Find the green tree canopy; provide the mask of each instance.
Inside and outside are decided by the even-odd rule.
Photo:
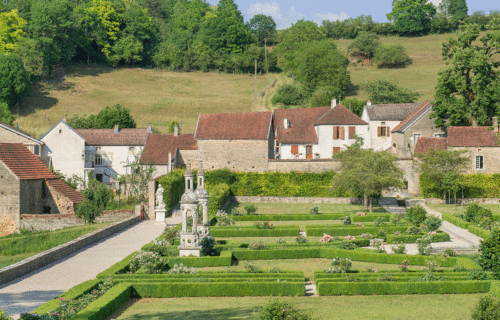
[[[395,103],[408,103],[415,102],[421,94],[411,91],[411,90],[400,86],[393,82],[386,80],[375,80],[369,82],[364,85],[364,90],[367,92],[372,103],[376,104]]]
[[[0,52],[10,52],[14,50],[18,42],[24,33],[23,29],[26,25],[26,21],[18,16],[18,10],[11,10],[13,11],[0,13]]]
[[[389,21],[394,21],[394,26],[397,31],[403,34],[420,34],[430,29],[431,21],[436,12],[436,9],[434,5],[426,0],[393,0],[392,4],[393,8],[391,12],[386,15]]]
[[[8,125],[13,125],[16,118],[17,117],[11,114],[8,104],[0,101],[0,122],[10,124]]]
[[[448,18],[454,18],[460,20],[466,19],[468,12],[468,8],[465,0],[442,0],[438,7],[438,12]]]
[[[261,14],[257,14],[251,19],[247,25],[248,29],[255,35],[259,43],[263,45],[265,38],[268,41],[273,39],[276,32],[276,24],[273,18],[269,16]]]
[[[493,116],[500,114],[500,61],[500,18],[496,17],[489,25],[490,31],[480,37],[480,26],[475,24],[464,25],[460,27],[455,37],[451,37],[443,44],[442,55],[448,66],[438,72],[438,82],[435,90],[432,117],[436,117],[435,123],[441,127],[448,118],[448,125],[459,125],[470,124],[473,117],[479,125],[487,125],[491,123]]]
[[[479,261],[480,265],[486,270],[492,271],[494,275],[495,279],[500,279],[500,228],[497,227],[492,230],[488,238],[482,240],[480,246],[481,251]]]
[[[69,118],[67,122],[72,128],[83,129],[97,128],[104,129],[108,128],[109,129],[114,128],[115,124],[118,124],[119,128],[136,128],[136,123],[130,113],[130,110],[125,108],[118,104],[111,107],[108,106],[103,109],[96,115],[85,116],[75,115],[73,117]]]
[[[391,45],[381,45],[376,48],[374,61],[379,68],[387,67],[388,68],[403,67],[411,63],[411,59],[407,53],[406,49],[403,45],[399,44],[395,44]]]
[[[351,56],[369,59],[373,58],[376,49],[380,43],[378,35],[374,33],[366,32],[360,32],[356,38],[348,47],[348,52]]]
[[[383,190],[393,187],[401,187],[403,184],[403,172],[396,164],[397,157],[388,152],[376,152],[371,149],[362,149],[359,145],[363,142],[358,137],[359,143],[352,146],[348,146],[344,151],[334,154],[333,159],[340,162],[339,172],[334,177],[332,183],[335,189],[344,190],[348,190],[355,194],[359,194],[370,198],[370,212],[371,210],[371,198],[379,196]]]
[[[15,54],[7,54],[0,52],[0,103],[4,102],[11,106],[13,105],[23,96],[27,89],[29,84],[29,77],[20,59]]]

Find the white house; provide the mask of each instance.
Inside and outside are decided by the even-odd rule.
[[[45,144],[46,155],[51,156],[54,169],[61,172],[68,177],[75,175],[85,180],[88,172],[93,170],[95,178],[101,182],[109,183],[115,180],[121,175],[130,173],[128,165],[136,160],[136,156],[142,152],[148,136],[151,132],[151,127],[132,129],[127,128],[121,129],[116,125],[114,129],[72,129],[63,119],[40,138]]]
[[[369,140],[368,124],[356,115],[342,105],[336,103],[336,99],[333,99],[330,107],[305,108],[295,109],[278,109],[274,111],[275,149],[276,158],[285,159],[328,159],[332,158],[333,153],[339,152],[355,142],[355,136],[363,137],[364,141]]]
[[[364,108],[361,119],[368,123],[369,127],[369,140],[365,141],[365,145],[367,145],[375,151],[382,151],[390,149],[392,140],[391,137],[391,131],[416,110],[422,103],[383,104],[372,105],[369,100]]]

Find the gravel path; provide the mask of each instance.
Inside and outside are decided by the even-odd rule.
[[[158,237],[164,231],[164,226],[156,225],[154,220],[149,220],[134,225],[114,235],[65,258],[5,285],[0,286],[0,308],[7,313],[17,317],[20,313],[30,312],[46,302],[52,299],[76,285],[87,280],[94,279],[96,275],[118,262],[133,252],[139,250],[142,246]]]

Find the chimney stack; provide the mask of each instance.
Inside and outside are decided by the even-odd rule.
[[[493,124],[493,130],[496,134],[497,133],[499,132],[499,128],[498,117],[494,117],[492,118]]]
[[[331,108],[333,108],[337,105],[337,101],[334,97],[334,99],[332,99],[331,104]]]
[[[179,128],[178,124],[175,124],[174,129],[174,135],[176,138],[179,134]]]
[[[470,120],[472,121],[472,126],[475,127],[477,126],[477,122],[475,118],[474,117]]]
[[[367,101],[367,106],[371,106],[372,105],[370,100]]]
[[[119,132],[119,126],[120,125],[116,124],[114,126],[114,134],[118,134]]]
[[[152,133],[152,125],[150,124],[148,124],[147,129],[147,133]]]

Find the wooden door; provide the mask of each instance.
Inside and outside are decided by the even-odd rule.
[[[306,146],[306,159],[312,159],[313,157],[312,150],[312,146]]]

